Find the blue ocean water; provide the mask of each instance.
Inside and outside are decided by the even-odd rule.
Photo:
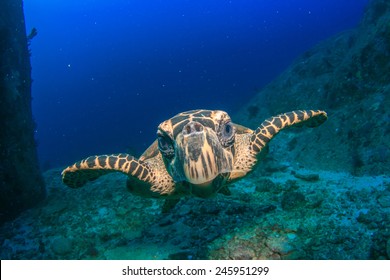
[[[141,153],[155,138],[156,127],[162,121],[182,111],[198,108],[227,110],[232,113],[248,101],[261,88],[277,76],[300,54],[320,41],[345,30],[355,27],[361,19],[367,0],[338,0],[316,1],[302,0],[286,1],[278,0],[258,1],[252,0],[210,1],[202,0],[194,1],[162,0],[136,1],[124,0],[110,1],[92,0],[64,1],[29,0],[24,2],[27,30],[36,27],[39,35],[32,41],[33,112],[37,125],[36,135],[41,164],[52,167],[65,165],[89,155],[120,152]]]

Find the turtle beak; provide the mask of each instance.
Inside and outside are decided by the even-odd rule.
[[[201,187],[205,187],[211,185],[213,181],[219,174],[229,172],[232,170],[232,159],[230,159],[221,145],[215,132],[209,128],[204,126],[200,122],[191,121],[183,127],[183,130],[177,139],[177,148],[178,156],[175,158],[180,159],[176,163],[177,170],[182,170],[182,174],[181,178],[190,183]]]

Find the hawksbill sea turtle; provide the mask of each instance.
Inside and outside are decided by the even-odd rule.
[[[157,130],[157,138],[152,144],[138,159],[128,154],[121,153],[119,154],[92,156],[77,162],[62,171],[62,180],[68,187],[79,188],[103,175],[114,172],[121,172],[127,175],[127,188],[131,193],[145,197],[166,198],[166,209],[171,208],[184,196],[210,197],[218,193],[229,195],[228,185],[245,176],[252,171],[271,139],[284,128],[295,126],[302,126],[315,127],[323,123],[327,118],[326,112],[319,110],[298,110],[278,115],[264,120],[256,130],[252,130],[243,126],[233,123],[226,112],[218,110],[193,110],[178,114],[160,124]]]

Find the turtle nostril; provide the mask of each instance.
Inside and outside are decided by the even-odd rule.
[[[203,131],[203,125],[197,122],[190,122],[184,126],[183,130],[183,134],[186,135],[191,134],[195,132],[199,132]]]
[[[203,130],[203,126],[199,123],[194,123],[194,125],[195,131],[199,132]]]

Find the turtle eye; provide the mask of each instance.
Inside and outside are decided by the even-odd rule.
[[[226,147],[231,145],[234,142],[235,138],[235,130],[233,125],[231,122],[227,122],[227,123],[223,125],[221,131],[220,136],[220,140],[222,144],[222,145]]]
[[[227,123],[224,128],[224,136],[226,137],[230,137],[232,135],[233,131],[233,127],[231,123]]]
[[[160,135],[158,135],[158,147],[163,156],[169,158],[173,157],[174,153],[174,149],[173,144],[171,139],[166,136]]]
[[[166,141],[165,137],[161,136],[158,136],[158,145],[160,150],[165,150],[169,148],[169,144],[167,140]]]

